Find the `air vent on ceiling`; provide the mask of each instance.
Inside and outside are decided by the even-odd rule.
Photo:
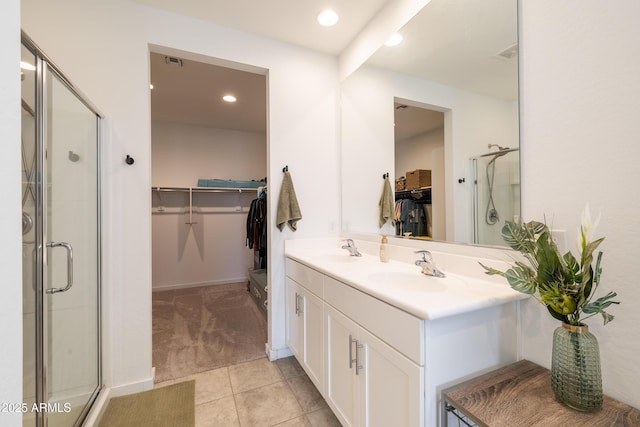
[[[518,56],[518,45],[517,43],[499,52],[495,55],[495,56],[500,59],[506,60],[510,60]]]
[[[164,57],[166,65],[170,65],[179,67],[183,67],[184,65],[183,60],[179,58],[175,57],[166,56]]]

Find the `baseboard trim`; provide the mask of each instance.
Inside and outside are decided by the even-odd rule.
[[[106,408],[111,397],[111,389],[107,387],[103,387],[97,397],[85,419],[82,425],[84,427],[89,427],[98,426],[101,418]]]
[[[270,361],[272,361],[283,358],[288,357],[294,355],[288,347],[279,349],[272,349],[269,344],[270,343],[265,343],[265,351]]]
[[[149,378],[136,382],[121,385],[114,387],[110,388],[110,397],[115,397],[151,390],[154,386],[154,381],[153,376]]]
[[[173,284],[153,286],[151,291],[163,291],[170,290],[191,288],[196,287],[209,286],[213,286],[229,284],[236,284],[245,283],[249,281],[249,277],[245,276],[244,277],[240,277],[225,279],[204,282],[200,282],[177,284]]]

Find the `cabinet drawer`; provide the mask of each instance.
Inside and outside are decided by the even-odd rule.
[[[420,366],[424,366],[424,322],[420,319],[332,278],[324,276],[324,298],[326,302],[391,346]]]
[[[286,275],[319,297],[323,299],[323,274],[294,260],[287,258],[285,263]]]
[[[265,316],[266,318],[267,312],[267,289],[266,270],[249,270],[249,289],[250,295],[258,307]]]

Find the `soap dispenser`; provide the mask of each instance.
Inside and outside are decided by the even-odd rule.
[[[383,262],[389,262],[389,257],[387,249],[388,244],[387,235],[383,233],[380,246],[380,261]]]

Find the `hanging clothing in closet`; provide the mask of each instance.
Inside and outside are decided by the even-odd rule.
[[[431,236],[430,217],[430,211],[431,205],[422,201],[411,198],[401,198],[395,201],[396,215],[396,234],[401,236],[407,233],[411,233],[411,236],[417,237],[422,236]]]
[[[246,246],[254,251],[254,269],[266,269],[267,261],[267,232],[266,219],[267,215],[266,194],[266,188],[259,193],[258,197],[251,202],[246,224]]]

